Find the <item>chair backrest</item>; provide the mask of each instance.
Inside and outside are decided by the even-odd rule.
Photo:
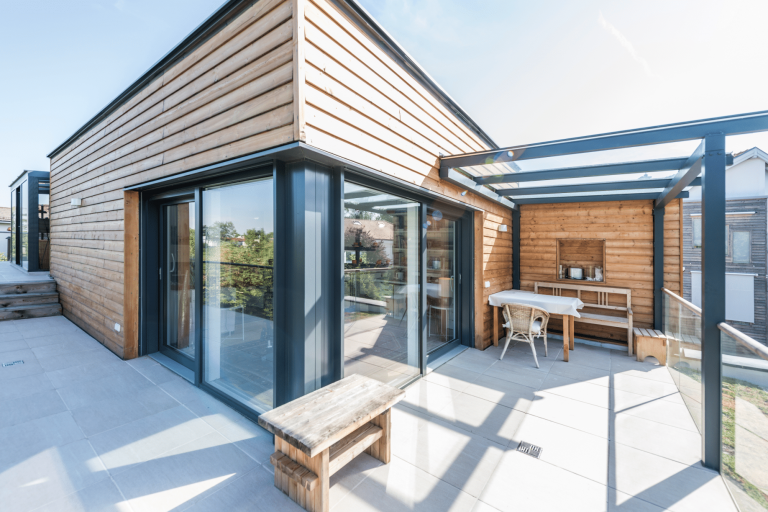
[[[534,287],[534,292],[539,294],[539,288],[549,288],[553,290],[553,295],[558,296],[562,296],[562,290],[576,290],[576,297],[583,301],[586,307],[590,307],[626,311],[631,308],[631,289],[627,288],[610,287],[594,285],[563,283],[535,282]],[[608,299],[610,294],[618,294],[626,296],[626,306],[610,305]],[[581,292],[596,292],[596,301],[585,300]]]
[[[519,332],[528,333],[531,324],[533,309],[533,307],[525,304],[504,303],[502,309],[505,322],[509,323],[509,328],[514,332]]]

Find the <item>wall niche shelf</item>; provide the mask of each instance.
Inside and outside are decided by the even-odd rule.
[[[606,270],[606,239],[556,239],[556,257],[555,276],[557,281],[580,282],[591,284],[605,284],[607,279]],[[569,268],[581,268],[584,279],[572,279],[567,276]],[[595,277],[595,267],[601,267],[603,274],[602,281],[589,281],[585,277]],[[564,276],[561,280],[559,273],[560,265],[563,266]]]

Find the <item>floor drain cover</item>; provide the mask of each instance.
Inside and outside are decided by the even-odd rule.
[[[15,361],[6,363],[2,363],[3,368],[4,367],[7,367],[22,364],[24,364],[23,360],[19,360]]]
[[[540,458],[540,453],[541,455],[542,448],[525,442],[520,442],[517,448],[517,451],[521,452],[536,458]]]

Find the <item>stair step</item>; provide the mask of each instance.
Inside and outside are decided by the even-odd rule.
[[[62,308],[60,303],[49,303],[47,304],[43,304],[8,307],[0,308],[0,321],[7,320],[46,317],[60,315],[62,314]]]
[[[56,291],[56,282],[53,280],[45,280],[47,281],[31,282],[5,283],[0,283],[0,296],[4,295],[19,294],[54,292]]]
[[[0,295],[0,309],[9,307],[30,305],[37,304],[51,304],[58,303],[59,299],[59,296],[57,292],[44,292],[42,293],[32,293],[16,294]]]

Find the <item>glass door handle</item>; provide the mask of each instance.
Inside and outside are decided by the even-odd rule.
[[[175,269],[175,259],[173,255],[173,253],[170,254],[172,261],[172,267],[169,271],[169,273],[173,273]]]

